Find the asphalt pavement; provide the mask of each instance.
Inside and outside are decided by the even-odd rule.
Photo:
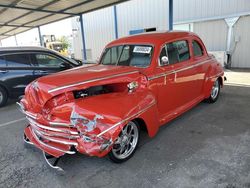
[[[133,158],[122,164],[114,164],[107,157],[103,158],[89,157],[79,154],[71,156],[64,156],[58,164],[64,168],[64,172],[59,172],[50,168],[43,159],[42,152],[34,147],[25,145],[22,140],[23,130],[26,124],[24,117],[16,108],[15,101],[11,101],[6,107],[0,109],[0,187],[37,187],[81,187],[85,188],[92,187],[144,187],[171,187],[175,188],[194,187],[207,188],[211,187],[232,188],[250,188],[250,87],[240,86],[231,86],[227,85],[222,89],[221,96],[215,104],[209,104],[202,102],[194,108],[173,121],[162,127],[157,135],[152,139],[148,138],[144,132],[139,147]]]

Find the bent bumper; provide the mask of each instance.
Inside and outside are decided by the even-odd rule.
[[[57,158],[65,154],[75,154],[76,152],[73,145],[72,146],[60,143],[50,141],[45,139],[31,128],[31,126],[30,125],[25,128],[24,133],[25,137],[28,138],[29,142],[34,145],[38,148],[47,153]]]
[[[104,157],[109,151],[110,147],[112,143],[107,141],[103,143],[93,142],[88,141],[85,136],[81,135],[77,131],[63,127],[58,128],[44,125],[40,124],[33,120],[29,118],[27,118],[30,124],[26,127],[24,131],[24,135],[29,141],[28,143],[32,144],[43,151],[57,158],[62,156],[65,154],[74,154],[77,152],[91,156]]]

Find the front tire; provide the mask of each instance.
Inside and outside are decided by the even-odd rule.
[[[219,97],[220,92],[221,84],[218,78],[216,81],[215,81],[210,93],[210,96],[207,100],[207,102],[212,103],[216,102]]]
[[[109,154],[109,158],[114,162],[117,163],[121,163],[126,161],[132,157],[136,150],[139,142],[140,134],[140,128],[137,122],[133,121],[129,121],[127,125],[123,128],[115,142]]]
[[[2,107],[6,105],[8,99],[8,95],[6,91],[3,87],[0,86],[0,107]]]

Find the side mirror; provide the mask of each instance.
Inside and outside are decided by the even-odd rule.
[[[160,61],[161,65],[161,66],[166,65],[170,62],[168,62],[168,57],[167,56],[163,56],[161,59],[161,63]]]

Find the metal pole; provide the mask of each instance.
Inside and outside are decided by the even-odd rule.
[[[169,30],[173,30],[173,0],[169,0]]]
[[[115,4],[114,9],[114,19],[115,33],[115,38],[118,39],[118,28],[117,15],[117,9]]]
[[[82,39],[83,53],[83,60],[87,60],[86,47],[85,39],[84,30],[83,19],[83,15],[82,14],[78,15],[80,16],[80,23],[81,31]]]
[[[40,26],[37,27],[38,29],[39,36],[40,46],[44,46],[43,43],[43,41],[41,33]]]
[[[16,35],[14,35],[16,46],[18,46],[18,44],[17,40]]]

